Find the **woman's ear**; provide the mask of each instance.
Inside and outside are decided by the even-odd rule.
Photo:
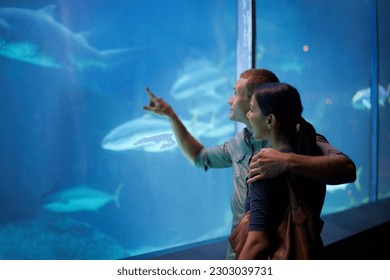
[[[269,114],[271,115],[268,115],[267,125],[269,129],[271,129],[275,126],[276,122],[276,118],[274,114]]]

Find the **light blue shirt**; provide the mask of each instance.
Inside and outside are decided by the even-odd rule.
[[[203,168],[206,170],[209,168],[222,168],[233,167],[233,190],[231,198],[231,208],[233,217],[231,230],[233,231],[238,224],[242,216],[245,212],[245,201],[247,194],[247,186],[246,181],[251,157],[259,151],[263,147],[265,147],[266,142],[262,141],[255,141],[247,128],[244,129],[222,145],[207,148],[203,148],[197,156],[195,160],[195,165]],[[227,259],[235,259],[234,253],[229,246],[227,257]]]

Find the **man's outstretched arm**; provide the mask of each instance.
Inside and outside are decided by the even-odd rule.
[[[196,138],[191,135],[175,112],[171,106],[161,98],[157,97],[147,88],[146,89],[149,96],[149,105],[143,107],[143,109],[161,116],[164,116],[168,118],[171,124],[171,127],[180,148],[184,156],[193,163],[197,155],[203,146]]]

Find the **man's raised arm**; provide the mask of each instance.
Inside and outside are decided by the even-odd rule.
[[[196,138],[192,136],[184,125],[171,106],[161,98],[157,97],[146,86],[146,90],[149,96],[149,105],[142,108],[147,111],[152,112],[158,115],[167,117],[171,124],[172,130],[178,143],[180,149],[184,156],[193,163],[197,155],[203,146]]]

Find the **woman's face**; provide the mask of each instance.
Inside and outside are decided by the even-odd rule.
[[[261,111],[254,96],[254,94],[251,99],[249,111],[247,112],[246,117],[248,118],[250,125],[252,129],[254,139],[259,140],[268,140],[268,138],[270,130],[268,126],[269,119],[267,116],[263,116],[263,115]]]

